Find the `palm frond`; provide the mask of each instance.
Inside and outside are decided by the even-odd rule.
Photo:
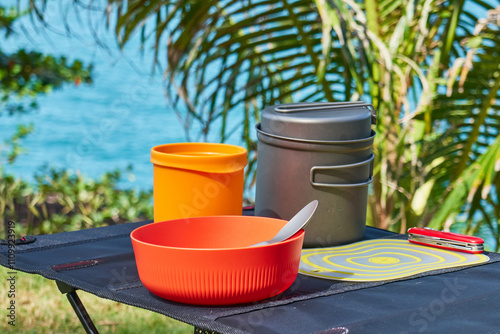
[[[371,216],[379,227],[404,231],[407,226],[431,224],[443,227],[455,217],[483,217],[485,226],[495,226],[499,182],[492,158],[495,154],[499,131],[500,44],[498,0],[418,0],[414,1],[366,0],[271,0],[219,1],[165,0],[143,1],[108,0],[107,14],[118,16],[115,30],[119,43],[126,44],[135,33],[142,33],[144,43],[149,35],[154,41],[155,62],[162,63],[168,83],[167,93],[173,109],[181,115],[186,126],[200,129],[205,140],[216,128],[219,141],[242,140],[248,148],[252,158],[256,158],[256,145],[252,130],[263,107],[284,102],[366,100],[378,109],[377,135],[374,148],[376,154],[374,182],[370,202]],[[158,59],[159,50],[166,39],[167,59]],[[470,222],[470,234],[478,229]]]

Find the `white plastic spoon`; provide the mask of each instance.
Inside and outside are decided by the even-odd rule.
[[[318,202],[316,199],[308,204],[303,208],[291,219],[278,232],[272,239],[254,244],[248,247],[262,246],[275,243],[280,242],[287,239],[292,236],[307,224],[317,208]]]

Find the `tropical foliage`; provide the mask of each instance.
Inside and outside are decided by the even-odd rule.
[[[64,170],[55,170],[47,173],[47,175],[37,177],[35,184],[29,184],[21,179],[16,179],[12,175],[0,174],[0,231],[2,231],[9,220],[19,222],[16,226],[16,235],[34,235],[76,230],[88,228],[149,219],[153,217],[153,208],[150,202],[152,196],[151,192],[138,192],[132,189],[128,190],[118,190],[117,186],[121,173],[117,171],[105,173],[98,181],[86,178],[77,173],[72,174]]]
[[[170,0],[143,1],[109,0],[104,9],[107,14],[106,23],[115,31],[118,42],[123,46],[135,35],[139,34],[145,46],[152,45],[155,51],[154,64],[165,70],[168,84],[169,101],[182,118],[185,129],[202,127],[202,134],[208,135],[216,123],[221,142],[235,134],[244,140],[254,162],[257,156],[253,125],[259,120],[259,113],[265,106],[286,102],[363,100],[372,103],[378,111],[375,180],[369,202],[371,223],[379,227],[402,231],[411,226],[423,225],[472,233],[485,229],[495,240],[494,248],[499,248],[499,139],[498,90],[500,83],[500,42],[498,1],[430,0],[365,0],[310,0],[214,1]],[[31,5],[37,8],[43,21],[43,8],[33,1]],[[242,115],[243,122],[229,122],[236,115]],[[249,168],[248,180],[251,184],[253,168]],[[161,57],[162,49],[166,47],[166,58]]]
[[[40,174],[35,176],[35,183],[31,184],[7,173],[3,169],[4,164],[13,164],[17,157],[24,152],[21,142],[32,130],[32,126],[19,126],[16,133],[0,147],[0,239],[7,231],[7,223],[11,220],[16,222],[16,235],[43,234],[81,229],[149,219],[153,218],[153,208],[151,204],[152,191],[119,190],[118,184],[121,178],[122,172],[118,170],[106,173],[98,180],[93,180],[76,173],[65,170],[43,170]],[[129,168],[128,173],[133,172]]]
[[[77,173],[71,173],[65,170],[46,171],[35,178],[34,184],[30,184],[7,173],[4,166],[14,163],[18,156],[26,152],[21,141],[34,130],[33,124],[27,125],[20,124],[11,138],[0,144],[0,237],[2,237],[5,225],[10,220],[20,222],[16,226],[18,235],[51,233],[139,220],[144,220],[152,217],[151,192],[137,192],[133,190],[118,190],[118,184],[121,175],[120,171],[109,172],[103,175],[100,180],[92,180],[84,177]],[[36,107],[36,97],[69,83],[91,83],[91,66],[83,66],[81,62],[76,60],[70,65],[64,57],[55,57],[35,52],[20,50],[10,53],[0,51],[0,118],[16,113],[33,111]],[[5,31],[5,40],[11,39],[14,35],[13,22],[21,16],[20,10],[6,9],[0,6],[0,31]]]
[[[65,57],[55,57],[32,51],[27,51],[22,49],[11,53],[4,52],[0,49],[0,116],[6,112],[10,114],[32,110],[37,107],[35,98],[39,94],[47,93],[54,89],[61,87],[64,83],[73,82],[78,85],[82,82],[91,83],[91,78],[90,74],[92,66],[84,67],[81,62],[77,60],[70,65]],[[13,37],[13,31],[12,26],[15,20],[19,18],[22,14],[14,8],[7,9],[7,8],[0,6],[0,30],[5,32],[4,39],[7,40]]]

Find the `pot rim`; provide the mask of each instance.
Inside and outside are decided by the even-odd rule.
[[[281,140],[296,142],[314,144],[328,144],[332,145],[361,143],[373,140],[377,133],[372,129],[369,137],[359,139],[347,140],[335,141],[313,140],[304,139],[298,138],[286,137],[273,134],[265,132],[261,129],[261,123],[257,123],[255,127],[258,133],[259,134]]]

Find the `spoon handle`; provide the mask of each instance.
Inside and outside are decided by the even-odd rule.
[[[254,244],[249,247],[261,246],[279,242],[286,240],[292,236],[301,229],[307,224],[317,208],[318,202],[316,199],[308,204],[303,208],[278,231],[274,237],[266,241],[261,242]]]

